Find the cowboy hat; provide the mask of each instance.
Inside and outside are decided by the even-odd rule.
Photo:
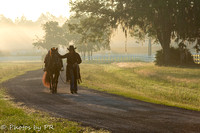
[[[71,50],[75,50],[77,48],[72,45],[70,45],[69,48],[66,48],[70,51]]]

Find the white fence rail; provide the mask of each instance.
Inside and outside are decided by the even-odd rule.
[[[153,56],[137,55],[95,55],[90,58],[86,57],[85,56],[85,60],[88,61],[95,61],[99,62],[104,61],[116,62],[131,61],[138,61],[151,62],[155,61],[155,57]],[[82,59],[84,59],[83,56]]]

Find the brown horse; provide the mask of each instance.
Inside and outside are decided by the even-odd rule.
[[[62,61],[59,56],[58,53],[58,49],[56,48],[51,48],[51,49],[48,53],[45,58],[45,63],[47,63],[46,68],[46,72],[44,74],[43,78],[43,82],[44,86],[50,88],[50,92],[54,94],[55,93],[57,93],[57,88],[58,80],[60,73],[60,72],[62,65]]]

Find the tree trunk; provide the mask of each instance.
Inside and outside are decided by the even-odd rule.
[[[85,57],[86,53],[84,50],[83,54],[83,58],[85,61]]]
[[[92,49],[90,53],[91,59],[92,61],[93,57],[92,59],[93,54]]]
[[[164,59],[163,58],[164,62],[164,65],[169,65],[170,61],[170,46],[171,40],[172,26],[171,28],[172,24],[170,17],[172,15],[169,13],[169,9],[166,9],[169,7],[164,7],[166,8],[161,8],[157,9],[159,10],[157,15],[158,15],[156,20],[154,21],[155,23],[157,35],[157,37],[162,47],[163,51]]]
[[[90,51],[88,51],[88,60],[89,62],[91,58],[90,57]]]
[[[161,31],[157,31],[157,36],[160,43],[162,47],[163,51],[164,58],[163,61],[164,59],[164,64],[167,65],[169,65],[170,57],[170,46],[171,38],[171,34],[170,30],[163,30]]]
[[[152,49],[151,38],[149,38],[148,51],[148,56],[152,56]]]
[[[127,55],[127,30],[125,30],[125,52]]]
[[[165,65],[169,65],[170,59],[170,44],[169,43],[165,43],[163,49],[164,59]]]

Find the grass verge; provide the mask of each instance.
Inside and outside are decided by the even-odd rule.
[[[126,97],[140,100],[153,103],[179,107],[182,108],[200,111],[200,68],[190,68],[168,67],[162,67],[156,66],[152,63],[140,63],[123,63],[101,64],[81,64],[81,70],[83,82],[82,86],[88,87],[88,88],[106,92],[119,95]]]

